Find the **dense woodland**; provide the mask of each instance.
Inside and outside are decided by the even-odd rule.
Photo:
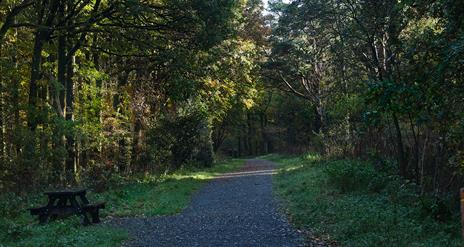
[[[273,33],[270,38],[271,50],[266,66],[273,85],[302,99],[312,110],[312,134],[310,144],[324,154],[365,158],[373,160],[378,168],[398,174],[420,186],[420,192],[431,192],[438,196],[450,191],[456,195],[457,188],[463,185],[464,115],[464,92],[462,71],[464,54],[464,17],[462,13],[464,2],[451,0],[441,1],[343,1],[294,1],[289,5],[275,3],[274,10],[279,19],[273,26]]]
[[[258,99],[260,92],[257,87],[259,79],[258,62],[263,61],[263,38],[253,34],[265,25],[255,20],[261,12],[260,1],[199,0],[195,1],[99,1],[26,0],[22,1],[1,1],[1,139],[1,190],[25,191],[49,185],[102,184],[114,174],[127,175],[139,172],[165,173],[174,170],[187,163],[209,166],[213,163],[212,129],[221,123],[231,109],[241,112],[251,108]]]
[[[142,173],[165,174],[185,166],[211,167],[215,158],[225,156],[252,156],[274,152],[302,153],[308,151],[318,152],[329,157],[349,157],[373,161],[378,169],[400,175],[418,185],[421,193],[432,193],[438,197],[455,193],[464,179],[464,92],[463,80],[464,42],[464,2],[457,0],[422,1],[372,0],[320,0],[270,1],[270,12],[264,12],[263,2],[257,0],[1,0],[0,9],[0,190],[20,193],[40,188],[82,184],[102,189],[113,176],[129,176]]]

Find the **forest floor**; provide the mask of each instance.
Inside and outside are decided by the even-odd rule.
[[[334,246],[359,247],[386,247],[395,246],[402,247],[416,246],[445,247],[462,246],[462,241],[460,235],[459,213],[453,207],[458,203],[450,202],[437,204],[432,197],[426,194],[419,194],[414,184],[392,173],[374,168],[374,164],[359,160],[328,159],[316,154],[308,154],[301,156],[291,156],[271,155],[259,157],[277,162],[279,169],[273,179],[274,191],[277,197],[282,199],[283,205],[289,216],[291,223],[306,233],[307,241],[312,242],[321,240]]]
[[[8,200],[0,200],[0,246],[119,246],[123,244],[127,246],[332,246],[461,246],[458,217],[452,214],[447,216],[432,208],[426,207],[423,200],[431,200],[414,192],[413,185],[395,176],[375,170],[370,163],[352,160],[328,160],[317,155],[291,156],[269,155],[250,160],[233,160],[222,162],[211,168],[198,170],[181,170],[169,175],[134,177],[125,182],[119,181],[103,193],[88,193],[91,201],[107,201],[108,207],[103,211],[104,223],[86,227],[81,227],[78,216],[56,221],[43,226],[37,225],[37,220],[28,214],[27,208],[45,203],[44,196],[38,193],[22,197],[7,195]]]
[[[195,194],[189,206],[179,214],[172,216],[160,217],[116,218],[108,224],[126,229],[134,236],[124,246],[290,246],[303,246],[304,242],[302,234],[291,226],[284,215],[278,209],[278,204],[273,195],[272,176],[277,171],[274,163],[262,160],[248,160],[244,167],[235,172],[226,173],[218,176],[202,188],[199,192]]]
[[[151,217],[177,214],[188,206],[193,195],[213,178],[227,172],[235,171],[244,165],[244,160],[234,159],[217,163],[212,168],[183,169],[167,175],[149,175],[141,174],[128,177],[113,177],[108,189],[102,193],[88,192],[89,201],[107,201],[106,209],[102,210],[103,221],[110,221],[114,218],[125,217]],[[41,193],[31,193],[20,196],[12,193],[0,194],[0,247],[15,247],[42,246],[46,247],[77,246],[119,246],[130,237],[129,233],[124,229],[113,227],[108,224],[98,224],[86,227],[81,226],[79,217],[75,216],[61,220],[54,221],[45,225],[37,225],[37,219],[29,214],[28,208],[45,204],[47,198]]]

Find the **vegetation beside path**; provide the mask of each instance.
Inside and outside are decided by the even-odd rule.
[[[273,155],[263,157],[280,164],[279,173],[274,178],[275,193],[284,200],[284,204],[293,223],[300,228],[309,229],[318,236],[338,243],[343,246],[461,246],[458,215],[454,215],[456,202],[434,202],[430,196],[418,194],[414,185],[384,171],[375,170],[373,164],[350,160],[327,160],[315,155],[308,155],[297,157],[288,157]]]
[[[89,192],[89,199],[93,201],[102,200],[107,202],[107,208],[101,212],[104,218],[115,217],[144,216],[169,215],[177,213],[187,206],[193,193],[199,189],[208,180],[219,174],[237,169],[244,164],[243,160],[235,159],[226,162],[222,162],[211,168],[198,170],[181,170],[172,174],[160,176],[141,176],[123,180],[117,178],[106,192],[100,193]],[[110,227],[102,224],[85,227],[81,226],[78,217],[72,217],[67,219],[55,221],[43,226],[38,225],[35,217],[29,215],[28,207],[45,204],[46,198],[40,193],[19,198],[15,196],[4,195],[0,203],[0,208],[5,209],[0,212],[0,246],[94,246],[118,246],[130,236],[126,231]]]

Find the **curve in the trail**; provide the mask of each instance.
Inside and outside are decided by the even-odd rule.
[[[130,218],[116,219],[113,223],[129,230],[133,237],[125,246],[242,246],[303,246],[303,238],[288,222],[285,216],[279,212],[272,191],[272,176],[275,172],[275,166],[272,162],[260,160],[248,160],[244,166],[239,171],[224,174],[216,178],[203,187],[192,199],[190,206],[181,213],[175,216],[144,218]]]

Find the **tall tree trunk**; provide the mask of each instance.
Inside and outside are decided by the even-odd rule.
[[[55,85],[56,92],[55,93],[54,98],[57,110],[63,118],[64,116],[65,97],[66,79],[67,62],[66,47],[66,41],[65,32],[61,31],[58,36],[58,43],[57,52],[58,56],[57,79],[59,85]],[[60,22],[64,21],[65,9],[64,3],[60,3],[58,18]]]
[[[73,112],[74,108],[73,104],[74,100],[74,94],[73,89],[74,83],[73,79],[74,73],[73,69],[74,63],[74,57],[69,57],[66,66],[67,70],[66,87],[66,113],[65,117],[67,121],[73,121]],[[69,173],[72,180],[77,169],[75,161],[76,156],[75,149],[75,143],[73,134],[71,131],[66,137],[67,144],[66,142],[67,153],[66,168]]]
[[[253,154],[253,150],[252,133],[252,121],[251,114],[249,113],[247,113],[247,130],[245,138],[246,142],[246,147],[248,156]]]
[[[17,158],[17,154],[18,156],[20,152],[20,147],[12,137],[16,134],[16,130],[19,130],[20,126],[20,95],[19,91],[20,87],[20,82],[19,78],[15,76],[13,79],[12,97],[13,113],[13,122],[10,131],[11,131],[9,139],[10,151],[11,154],[14,154],[14,158]],[[13,64],[15,69],[18,70],[19,65],[18,64],[17,52],[17,48],[14,48],[13,52],[12,61]],[[17,38],[17,32],[16,30],[15,35]]]
[[[6,110],[4,106],[5,104],[5,99],[4,87],[5,89],[4,84],[2,79],[0,79],[0,130],[0,162],[5,165],[5,156],[6,154],[5,149],[7,146],[5,142],[6,126],[5,120]]]
[[[268,153],[268,145],[267,136],[265,131],[266,123],[266,116],[265,112],[261,112],[260,115],[261,140],[261,153],[266,154]]]
[[[31,73],[30,77],[29,94],[29,99],[28,122],[28,126],[31,131],[35,131],[37,127],[38,123],[37,114],[38,108],[37,110],[39,95],[39,88],[37,83],[40,79],[41,75],[41,70],[42,58],[41,54],[43,49],[43,45],[45,41],[49,38],[51,30],[49,28],[54,21],[59,1],[57,0],[53,0],[47,5],[48,1],[44,0],[37,3],[36,6],[38,15],[37,24],[39,26],[35,32],[34,43],[32,54]],[[48,7],[49,12],[44,22],[45,10]]]
[[[139,118],[136,115],[133,128],[132,148],[131,157],[131,165],[133,168],[136,164],[138,166],[140,155],[140,143],[142,132],[142,124]]]
[[[392,114],[394,125],[396,132],[396,137],[398,153],[398,162],[400,174],[401,176],[406,177],[407,175],[407,160],[405,156],[403,141],[402,136],[401,128],[399,124],[399,121],[396,114],[392,112]]]
[[[315,133],[320,133],[322,129],[322,117],[319,110],[318,109],[317,105],[314,110],[314,115],[315,113],[314,120],[314,127]]]
[[[40,78],[41,55],[43,47],[43,36],[42,31],[37,31],[35,37],[34,45],[33,50],[31,68],[31,74],[29,88],[29,99],[28,122],[28,126],[32,132],[37,128],[38,120],[36,116],[37,112],[38,91],[38,87],[37,83]]]
[[[241,135],[239,132],[237,143],[237,147],[238,151],[237,149],[238,154],[237,157],[241,157],[242,153],[242,146]]]

